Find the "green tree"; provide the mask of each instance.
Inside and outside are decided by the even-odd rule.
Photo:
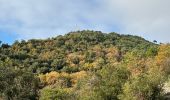
[[[0,95],[6,100],[34,100],[38,99],[38,82],[37,78],[35,78],[33,74],[22,70],[16,70],[9,67],[0,66]]]

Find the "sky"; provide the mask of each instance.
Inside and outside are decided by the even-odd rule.
[[[111,32],[115,32],[123,34],[129,34],[141,36],[150,41],[156,40],[164,43],[170,42],[169,35],[170,37],[170,27],[169,29],[170,23],[170,0],[0,0],[0,40],[10,44],[17,40],[25,39],[26,40],[34,38],[41,39],[50,37],[54,37],[58,35],[63,35],[71,31],[84,30],[92,30],[101,31],[107,33]]]

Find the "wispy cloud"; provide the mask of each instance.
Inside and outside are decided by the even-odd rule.
[[[20,39],[41,38],[45,38],[69,32],[70,31],[86,29],[100,30],[105,32],[109,32],[114,31],[122,33],[134,34],[143,36],[148,39],[152,40],[155,39],[159,41],[164,42],[170,41],[168,37],[170,34],[170,27],[169,29],[170,23],[170,11],[169,13],[170,5],[170,1],[168,0],[110,0],[0,0],[0,29],[3,30],[9,31],[10,33],[17,34],[18,38]]]

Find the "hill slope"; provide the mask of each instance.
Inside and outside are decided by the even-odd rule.
[[[69,67],[72,62],[75,66],[79,66],[80,68],[74,70],[82,70],[81,68],[85,62],[87,62],[88,59],[91,63],[97,58],[105,55],[109,52],[114,52],[110,49],[112,49],[119,53],[112,56],[117,56],[117,59],[122,57],[122,56],[128,52],[137,49],[135,50],[140,50],[144,52],[149,48],[156,46],[156,45],[148,41],[147,41],[140,37],[128,35],[120,35],[116,33],[113,33],[105,34],[98,31],[79,31],[77,32],[71,32],[63,36],[59,36],[55,38],[44,40],[36,40],[34,39],[26,41],[17,42],[17,41],[10,47],[5,48],[1,48],[1,52],[0,57],[3,62],[6,58],[10,58],[14,62],[14,66],[21,67],[25,67],[31,70],[35,73],[44,73],[55,70],[56,71],[61,70],[66,67]],[[79,60],[85,60],[83,64],[82,63],[81,65]],[[105,50],[107,49],[111,50],[109,51]],[[75,56],[70,58],[69,59],[70,56]],[[71,63],[68,62],[72,61]],[[98,52],[99,54],[96,53]]]
[[[34,100],[38,99],[43,100],[52,100],[56,99],[67,100],[113,100],[150,100],[161,99],[164,94],[162,91],[165,82],[168,78],[170,72],[169,66],[170,62],[170,48],[169,44],[165,45],[158,45],[148,41],[142,38],[137,36],[127,35],[121,35],[113,32],[108,34],[97,31],[79,31],[75,32],[71,32],[63,36],[58,36],[54,38],[50,38],[45,40],[40,40],[34,39],[26,41],[16,42],[10,46],[6,44],[2,44],[0,48],[0,96],[4,99],[25,99]]]

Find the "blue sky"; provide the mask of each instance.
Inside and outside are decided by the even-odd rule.
[[[11,44],[16,40],[17,36],[16,34],[11,34],[7,32],[4,31],[0,31],[1,36],[0,37],[0,41],[2,41],[6,43]]]
[[[156,40],[160,42],[170,42],[169,35],[170,37],[170,10],[169,12],[170,6],[170,0],[0,0],[0,40],[11,44],[15,40],[27,39],[36,38],[45,38],[52,37],[72,31],[88,29],[90,30],[94,30],[106,32],[116,32],[124,34],[129,34],[141,36],[149,40]]]

